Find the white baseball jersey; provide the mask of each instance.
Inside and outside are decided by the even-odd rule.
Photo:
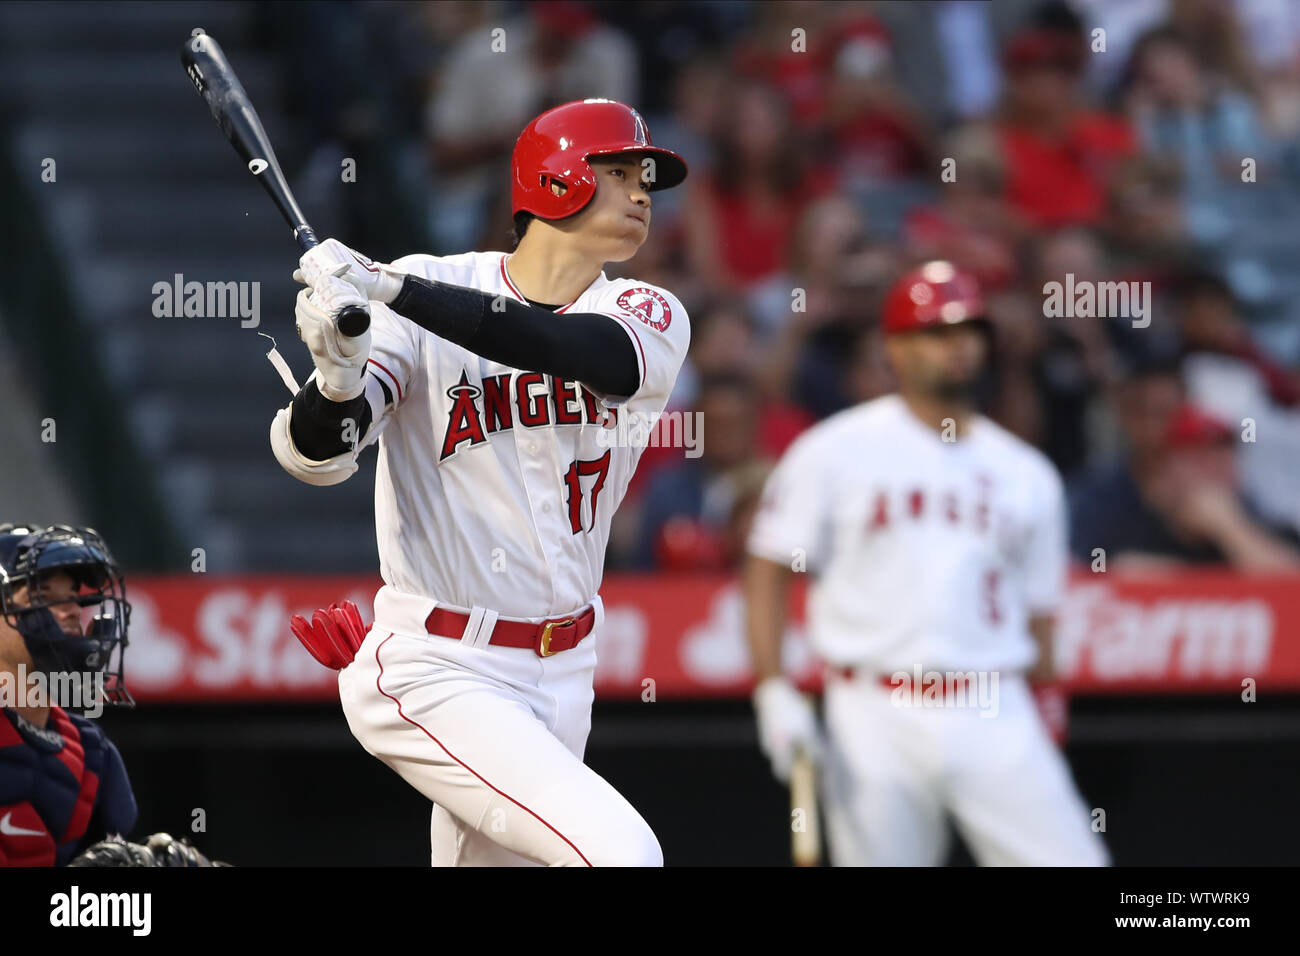
[[[620,322],[636,349],[641,382],[632,396],[598,396],[578,382],[508,367],[481,357],[398,316],[390,308],[372,302],[372,345],[366,394],[376,423],[366,442],[380,440],[376,489],[376,527],[383,589],[375,602],[392,628],[421,634],[429,600],[464,610],[484,607],[504,617],[541,618],[565,615],[592,602],[600,585],[611,518],[624,495],[643,448],[611,443],[620,414],[652,418],[662,412],[689,345],[689,319],[680,302],[667,291],[633,279],[609,279],[602,273],[577,299],[556,311],[603,313]],[[448,257],[411,255],[393,264],[408,273],[525,301],[509,277],[509,254],[472,252]],[[382,381],[392,397],[389,403],[378,384]]]
[[[1052,613],[1062,595],[1067,567],[1065,506],[1062,484],[1053,466],[1042,454],[984,417],[976,417],[968,433],[950,442],[914,416],[899,395],[891,395],[848,409],[814,426],[792,445],[767,483],[748,546],[752,554],[791,566],[804,555],[813,578],[808,603],[809,636],[817,652],[830,663],[873,667],[883,673],[922,668],[1012,670],[1032,665],[1037,653],[1026,624],[1031,614]]]

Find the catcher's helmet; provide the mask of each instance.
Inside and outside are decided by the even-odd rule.
[[[887,335],[976,320],[988,321],[977,281],[970,273],[962,271],[947,261],[937,260],[926,263],[903,274],[886,295],[882,315],[882,329]]]
[[[582,211],[596,193],[596,178],[588,158],[634,151],[650,154],[656,161],[647,185],[650,191],[674,187],[685,179],[688,169],[682,157],[666,149],[653,146],[644,120],[634,109],[622,103],[604,99],[589,99],[565,104],[542,113],[525,128],[515,144],[512,159],[512,213],[527,212],[546,220],[561,219]],[[555,185],[563,187],[556,196]]]
[[[32,522],[7,522],[0,525],[0,589],[6,588],[13,569],[13,563],[20,543],[29,536],[43,529],[45,526]]]
[[[34,668],[48,674],[81,674],[106,672],[104,695],[108,703],[132,705],[133,701],[125,686],[123,666],[130,614],[122,573],[102,537],[92,529],[56,525],[41,529],[15,528],[0,536],[0,608],[8,624],[18,631],[32,657]],[[67,629],[60,625],[51,608],[72,603],[92,615]],[[54,575],[66,575],[71,588],[57,593],[43,586]],[[17,590],[26,590],[22,603],[15,600]]]

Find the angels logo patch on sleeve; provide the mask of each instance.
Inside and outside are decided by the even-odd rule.
[[[671,323],[672,313],[671,307],[666,298],[654,289],[643,287],[636,287],[623,292],[617,300],[618,307],[624,312],[635,317],[645,324],[658,331],[665,331]]]

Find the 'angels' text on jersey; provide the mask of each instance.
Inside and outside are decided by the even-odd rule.
[[[899,396],[887,396],[836,414],[808,431],[793,444],[768,482],[749,542],[750,552],[789,566],[803,558],[814,577],[808,608],[809,637],[821,656],[833,663],[872,666],[884,673],[914,668],[1000,670],[1026,667],[1037,653],[1027,627],[1029,616],[1053,612],[1063,593],[1067,562],[1064,495],[1059,476],[1045,456],[984,417],[976,417],[968,434],[950,443],[914,416]]]
[[[484,608],[506,617],[541,618],[562,615],[590,604],[599,589],[611,517],[623,497],[642,450],[600,441],[600,429],[615,427],[619,408],[650,420],[662,413],[689,345],[689,319],[673,294],[633,279],[609,279],[602,273],[577,299],[556,312],[601,313],[622,324],[637,352],[641,383],[632,396],[602,396],[580,383],[492,362],[408,322],[383,305],[372,303],[372,347],[366,393],[376,422],[366,441],[380,441],[376,490],[376,530],[384,589],[376,601],[376,614],[397,604],[380,600],[389,591],[403,597],[401,620],[387,620],[386,625],[418,633],[433,602],[465,610]],[[524,300],[509,276],[509,256],[501,253],[469,253],[445,258],[414,254],[393,264],[411,274]]]

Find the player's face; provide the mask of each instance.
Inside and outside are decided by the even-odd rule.
[[[715,388],[701,396],[699,406],[704,428],[703,451],[710,465],[719,470],[730,468],[752,458],[755,450],[757,420],[752,400],[743,392],[730,388]]]
[[[646,170],[638,154],[625,154],[590,161],[597,178],[597,192],[588,206],[573,221],[575,230],[592,249],[593,254],[605,262],[621,262],[632,257],[648,237],[651,214],[651,199],[643,179]]]
[[[82,635],[82,608],[76,600],[81,591],[76,581],[66,573],[56,572],[41,576],[36,586],[38,600],[44,602],[48,607],[60,629],[70,635]],[[13,596],[14,604],[20,607],[28,606],[31,602],[28,587],[21,587],[16,589]]]
[[[987,341],[983,332],[976,324],[963,323],[894,336],[888,340],[889,356],[902,390],[922,392],[938,398],[961,399],[968,398],[978,379],[986,357]]]

